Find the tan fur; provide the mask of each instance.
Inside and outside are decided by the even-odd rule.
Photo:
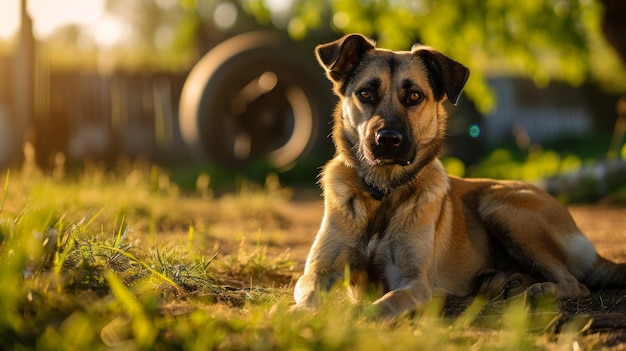
[[[609,285],[626,287],[626,268],[599,257],[593,247],[576,226],[567,210],[541,189],[521,182],[449,177],[436,157],[441,149],[446,127],[446,115],[442,104],[446,97],[455,104],[469,73],[464,66],[429,48],[416,46],[411,52],[395,52],[375,48],[372,42],[359,35],[350,35],[328,44],[320,45],[316,52],[340,100],[334,116],[333,138],[337,151],[336,156],[324,167],[321,177],[325,209],[321,225],[308,256],[304,273],[296,285],[294,296],[298,306],[317,306],[320,302],[320,291],[328,290],[342,278],[348,267],[354,285],[379,284],[382,296],[374,302],[382,315],[393,316],[412,310],[436,294],[464,296],[480,293],[492,298],[528,290],[531,296],[548,294],[560,298],[583,298],[590,294],[585,282],[595,287]]]

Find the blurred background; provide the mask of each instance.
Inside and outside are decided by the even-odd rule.
[[[264,174],[271,171],[311,183],[322,163],[332,155],[329,121],[336,100],[312,53],[317,44],[337,39],[342,33],[359,32],[376,39],[381,47],[403,50],[418,42],[434,47],[468,66],[472,73],[459,107],[450,108],[449,137],[444,159],[451,172],[464,175],[516,178],[539,182],[556,193],[591,182],[594,194],[626,193],[625,139],[626,123],[626,53],[626,2],[619,0],[485,0],[310,0],[1,0],[0,5],[0,169],[20,165],[30,156],[43,169],[80,166],[89,160],[114,168],[120,160],[144,160],[177,169],[212,170],[223,173]]]

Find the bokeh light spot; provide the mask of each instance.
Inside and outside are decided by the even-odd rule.
[[[473,124],[471,124],[468,128],[468,135],[472,138],[477,138],[481,136],[482,132],[481,126],[475,123]]]

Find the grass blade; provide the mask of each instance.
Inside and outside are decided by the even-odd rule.
[[[157,332],[147,316],[143,307],[135,298],[115,273],[107,269],[104,274],[112,293],[125,308],[124,308],[131,317],[131,328],[133,333],[134,339],[140,347],[147,348],[152,345],[157,335]]]
[[[113,247],[106,245],[102,245],[102,247],[113,251],[139,264],[156,276],[167,283],[171,285],[179,291],[182,289],[172,280],[166,276],[159,272],[155,270],[149,265],[133,256],[133,255],[123,250]]]
[[[2,212],[8,193],[9,178],[10,174],[10,170],[7,170],[6,173],[5,179],[5,183],[3,191],[2,199],[0,201],[0,212]]]

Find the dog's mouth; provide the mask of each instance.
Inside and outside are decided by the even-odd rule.
[[[375,158],[373,163],[377,166],[385,166],[392,165],[407,166],[411,164],[412,160],[407,159],[403,158],[399,158],[389,156],[385,157]]]
[[[384,152],[384,150],[370,146],[363,154],[363,158],[365,162],[371,166],[375,167],[394,166],[400,166],[402,167],[411,165],[414,161],[415,152],[410,147],[406,152],[392,153]]]

